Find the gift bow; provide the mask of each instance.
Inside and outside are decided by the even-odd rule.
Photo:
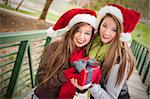
[[[88,72],[88,78],[86,82],[86,84],[90,83],[92,79],[93,70],[92,70],[91,66],[98,66],[94,63],[96,63],[96,60],[94,59],[89,59],[87,60],[81,59],[79,60],[72,63],[74,64],[72,64],[79,73],[84,69],[86,69]]]

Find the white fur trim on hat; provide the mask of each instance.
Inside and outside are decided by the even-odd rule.
[[[120,37],[120,41],[124,42],[128,42],[131,38],[131,33],[121,33]]]
[[[113,15],[118,18],[119,21],[123,23],[123,16],[121,10],[119,8],[112,6],[106,6],[102,8],[101,8],[99,12],[99,21],[108,13],[112,14]]]
[[[54,31],[56,30],[53,30],[53,27],[51,27],[47,29],[47,36],[52,37],[56,37],[60,36],[64,33],[70,29],[67,27]]]
[[[70,28],[74,25],[78,23],[83,22],[90,24],[96,31],[97,27],[97,21],[95,16],[88,14],[77,14],[77,15],[73,17],[70,21],[68,25],[68,28]]]
[[[47,29],[47,36],[51,37],[55,37],[56,35],[55,30],[54,32],[53,27],[51,27]]]

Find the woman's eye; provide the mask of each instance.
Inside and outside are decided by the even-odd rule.
[[[89,35],[93,34],[90,32],[85,32],[85,34]]]
[[[112,30],[115,32],[117,32],[117,30],[115,29]]]
[[[101,26],[106,27],[106,25],[104,24]]]

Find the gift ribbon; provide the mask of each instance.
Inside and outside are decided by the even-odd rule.
[[[72,63],[74,64],[72,64],[76,69],[78,72],[81,72],[85,67],[88,72],[88,78],[86,82],[86,84],[90,83],[92,79],[92,76],[93,72],[91,66],[95,66],[94,62],[95,64],[95,59],[91,59],[84,61],[86,60],[81,59],[79,60]]]
[[[87,68],[86,68],[88,72],[88,78],[86,82],[86,84],[90,83],[92,79],[93,72],[91,68],[92,67],[87,66]]]

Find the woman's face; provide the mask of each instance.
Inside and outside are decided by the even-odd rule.
[[[78,47],[82,47],[86,45],[90,42],[92,35],[92,27],[89,25],[87,24],[83,26],[80,26],[76,33],[75,32],[73,40],[77,48]]]
[[[100,30],[99,30],[102,42],[105,44],[111,42],[113,39],[117,34],[117,27],[116,23],[113,19],[112,17],[108,16],[106,16],[102,22],[100,26]]]

